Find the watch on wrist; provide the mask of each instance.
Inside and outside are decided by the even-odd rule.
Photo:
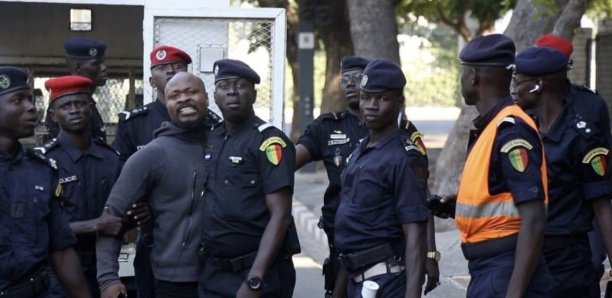
[[[256,276],[251,276],[247,278],[246,282],[248,286],[251,290],[260,290],[263,284],[263,283],[262,279]]]
[[[439,261],[441,258],[441,253],[438,251],[430,251],[428,252],[427,253],[427,258],[434,259],[432,260]]]

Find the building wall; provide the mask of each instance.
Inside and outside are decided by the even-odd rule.
[[[108,46],[107,55],[108,62],[117,63],[134,64],[141,65],[143,54],[142,23],[144,12],[144,6],[77,4],[44,3],[10,2],[0,2],[0,10],[2,14],[0,21],[0,40],[2,44],[0,48],[0,64],[64,64],[64,51],[63,46],[64,40],[75,36],[88,37],[105,42]],[[70,32],[70,8],[87,8],[92,9],[92,32]]]
[[[605,99],[608,105],[610,115],[612,120],[612,43],[612,18],[599,23],[599,30],[596,39],[596,88],[601,96]]]

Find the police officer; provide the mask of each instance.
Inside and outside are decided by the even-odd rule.
[[[205,263],[199,285],[199,297],[292,297],[295,281],[295,271],[291,258],[293,252],[286,243],[293,240],[286,236],[291,224],[291,207],[294,178],[295,147],[283,132],[256,116],[253,109],[257,94],[254,85],[260,82],[260,76],[243,61],[223,59],[214,62],[215,82],[215,102],[222,112],[224,123],[212,131],[209,137],[204,159],[208,170],[206,185],[206,204],[203,216],[202,238]]]
[[[406,81],[399,65],[387,59],[375,59],[368,64],[363,73],[359,103],[364,123],[368,129],[368,134],[348,158],[346,169],[341,173],[342,185],[341,198],[335,221],[335,240],[342,266],[335,288],[334,297],[360,297],[364,281],[373,281],[380,285],[376,297],[421,297],[421,286],[424,273],[426,252],[425,246],[428,211],[426,207],[428,167],[425,155],[399,128],[396,121],[404,105],[403,89]]]
[[[155,139],[132,155],[126,162],[118,179],[110,193],[107,203],[108,211],[111,215],[123,216],[134,202],[144,200],[150,205],[153,221],[153,231],[154,245],[151,251],[151,264],[155,280],[153,286],[155,290],[155,297],[197,297],[197,283],[201,268],[198,263],[198,250],[200,242],[197,232],[201,227],[204,190],[204,186],[207,176],[203,163],[204,149],[203,144],[209,129],[206,123],[208,100],[204,84],[201,79],[187,72],[178,72],[168,82],[164,92],[166,96],[166,105],[171,121],[163,123],[161,128],[155,131]],[[118,258],[122,241],[118,238],[100,236],[96,247],[98,271],[98,281],[104,298],[115,298],[122,293],[125,294],[125,287],[120,281],[118,275]]]
[[[454,216],[461,236],[462,250],[468,262],[471,278],[466,297],[549,297],[553,282],[541,255],[541,247],[546,220],[545,205],[547,198],[547,180],[543,149],[535,124],[532,119],[515,104],[509,93],[512,71],[507,67],[514,63],[515,45],[511,39],[501,34],[493,34],[475,38],[462,49],[459,56],[462,64],[461,91],[467,105],[474,105],[480,116],[474,120],[475,129],[470,134],[467,159],[461,177]]]
[[[100,139],[95,139],[90,135],[89,126],[91,115],[91,107],[89,103],[92,81],[87,78],[79,76],[64,76],[47,80],[44,85],[50,92],[50,110],[53,121],[58,124],[60,131],[58,137],[53,139],[42,147],[38,148],[44,155],[57,161],[59,169],[60,183],[64,192],[62,203],[64,214],[77,238],[75,249],[81,261],[89,289],[92,297],[99,297],[99,291],[97,283],[96,270],[95,241],[98,233],[110,236],[114,236],[118,234],[121,228],[121,217],[101,216],[109,192],[119,174],[121,166],[117,152]],[[61,291],[55,294],[61,295]]]
[[[356,56],[346,56],[341,58],[341,87],[347,101],[347,110],[337,113],[332,112],[323,114],[310,124],[299,139],[296,148],[296,170],[311,161],[323,160],[327,173],[329,184],[325,192],[323,200],[322,214],[319,225],[326,232],[330,253],[330,257],[325,261],[323,271],[325,278],[326,295],[330,296],[333,289],[338,270],[337,254],[334,244],[334,223],[340,197],[340,174],[346,166],[346,159],[358,144],[368,133],[368,129],[361,118],[359,111],[359,105],[360,83],[363,75],[363,71],[369,60]],[[431,239],[428,249],[432,254],[433,258],[428,258],[428,267],[432,268],[425,293],[436,287],[439,275],[437,268],[436,256],[440,253],[436,252],[433,228],[432,233],[428,233]],[[422,139],[422,135],[402,112],[399,125],[419,149],[425,152],[425,147]]]
[[[610,131],[610,121],[608,113],[608,106],[603,98],[595,91],[585,86],[574,85],[568,79],[566,83],[570,89],[565,93],[566,102],[571,105],[573,109],[577,114],[586,119],[591,125],[604,132]],[[592,256],[592,261],[597,271],[595,278],[598,283],[604,272],[604,268],[603,263],[606,258],[606,253],[601,236],[601,232],[595,219],[593,222],[593,230],[588,233]],[[551,34],[547,34],[540,37],[536,42],[536,47],[549,47],[558,50],[566,56],[569,60],[569,65],[568,70],[572,65],[572,61],[570,57],[573,51],[573,46],[571,41],[559,36]],[[606,138],[608,148],[612,147],[612,139],[610,134],[604,134],[603,137]],[[609,155],[608,157],[608,165],[611,161]]]
[[[93,94],[95,88],[106,84],[107,76],[105,61],[105,56],[106,44],[87,38],[79,38],[68,39],[64,45],[67,66],[70,74],[89,78],[93,83],[91,94]],[[92,107],[92,116],[89,127],[93,137],[106,141],[106,129],[102,118],[98,110],[94,99],[90,96],[90,104]],[[59,132],[59,127],[52,119],[48,111],[45,120],[45,125],[48,129],[49,133],[52,138],[57,136]]]
[[[570,87],[567,83],[567,56],[557,50],[547,47],[525,49],[516,57],[513,94],[521,107],[533,110],[538,117],[540,130],[547,157],[550,202],[548,210],[548,223],[546,228],[543,251],[548,268],[558,282],[552,297],[600,297],[599,280],[591,261],[590,245],[587,234],[592,228],[593,215],[597,219],[608,256],[612,256],[612,206],[610,202],[612,194],[608,164],[610,148],[607,141],[610,137],[610,131],[604,131],[592,125],[587,117],[583,117],[566,95]]]
[[[167,109],[164,89],[168,81],[178,72],[187,71],[187,67],[192,61],[188,54],[177,48],[164,45],[160,45],[152,50],[150,54],[151,68],[151,76],[148,80],[156,92],[157,97],[155,101],[141,107],[134,108],[130,111],[121,112],[115,138],[112,145],[120,154],[120,158],[124,161],[137,151],[142,148],[153,139],[154,131],[159,129],[163,121],[170,121],[170,117]],[[134,262],[135,277],[138,297],[143,298],[149,298],[154,297],[153,284],[155,279],[151,268],[150,253],[153,242],[150,223],[140,226],[139,235]]]
[[[32,90],[27,83],[28,75],[19,68],[4,66],[0,68],[0,177],[0,247],[0,297],[14,298],[39,297],[47,295],[49,282],[48,267],[52,265],[61,283],[71,297],[90,297],[79,263],[79,259],[72,247],[77,241],[61,213],[59,198],[62,194],[62,185],[58,183],[57,168],[54,160],[49,159],[34,150],[25,150],[18,140],[33,135],[37,120]]]

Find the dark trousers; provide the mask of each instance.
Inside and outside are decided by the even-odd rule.
[[[467,298],[501,298],[506,297],[507,290],[514,266],[515,256],[515,251],[507,252],[488,258],[480,258],[469,260],[468,266],[471,278],[467,291]],[[543,258],[541,257],[531,279],[525,294],[524,298],[549,298],[555,285],[554,280],[547,268]],[[569,298],[569,295],[564,298]]]
[[[400,273],[396,274],[383,274],[367,279],[375,282],[380,286],[375,296],[381,298],[404,297],[406,289],[406,275],[404,270]],[[357,274],[350,274],[347,284],[347,298],[362,298],[361,293],[364,282],[356,283],[353,281],[353,277]]]
[[[198,284],[199,298],[235,298],[238,289],[245,283],[250,267],[238,272],[230,272],[222,269],[210,262],[206,262]],[[263,279],[264,285],[261,290],[261,297],[270,298],[292,298],[296,279],[295,269],[291,258],[279,258],[267,271],[266,275]]]
[[[135,278],[138,298],[155,298],[154,288],[155,278],[152,270],[150,258],[152,247],[151,245],[147,243],[147,237],[146,234],[138,240],[136,250],[136,254],[133,265],[134,265]]]
[[[198,298],[198,282],[172,282],[159,280],[155,280],[155,296],[161,298]]]
[[[578,298],[600,298],[600,289],[596,275],[596,271],[592,264],[590,248],[589,243],[585,236],[585,240],[566,247],[550,251],[545,251],[544,255],[549,270],[558,284],[554,289],[552,297],[569,298],[567,297]]]

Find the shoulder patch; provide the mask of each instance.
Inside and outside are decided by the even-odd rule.
[[[126,121],[126,120],[134,118],[138,116],[147,114],[149,110],[147,106],[141,106],[143,107],[138,107],[133,109],[129,111],[123,111],[118,114],[119,116],[119,120],[122,121]]]
[[[260,151],[265,152],[267,160],[274,165],[278,165],[281,161],[283,157],[283,150],[287,145],[285,141],[281,138],[277,136],[273,136],[268,138],[263,141],[259,148]]]
[[[609,149],[602,147],[598,147],[593,149],[586,154],[585,155],[582,160],[582,163],[586,164],[590,164],[595,173],[600,176],[604,176],[607,171],[607,158],[609,151]]]
[[[515,139],[510,141],[509,141],[503,145],[500,151],[503,153],[507,153],[507,157],[513,169],[519,172],[524,172],[527,168],[529,161],[527,150],[531,150],[533,147],[529,142],[523,139]]]
[[[424,155],[423,151],[418,147],[418,145],[413,142],[406,136],[401,136],[402,144],[403,145],[406,152],[415,151],[421,154],[422,155]]]
[[[513,140],[506,142],[502,147],[500,151],[504,153],[507,153],[511,150],[517,147],[523,147],[529,150],[531,150],[533,147],[529,142],[523,139],[513,139]]]
[[[502,119],[497,123],[498,128],[504,124],[510,124],[514,125],[516,124],[516,120],[512,117],[506,117]]]

